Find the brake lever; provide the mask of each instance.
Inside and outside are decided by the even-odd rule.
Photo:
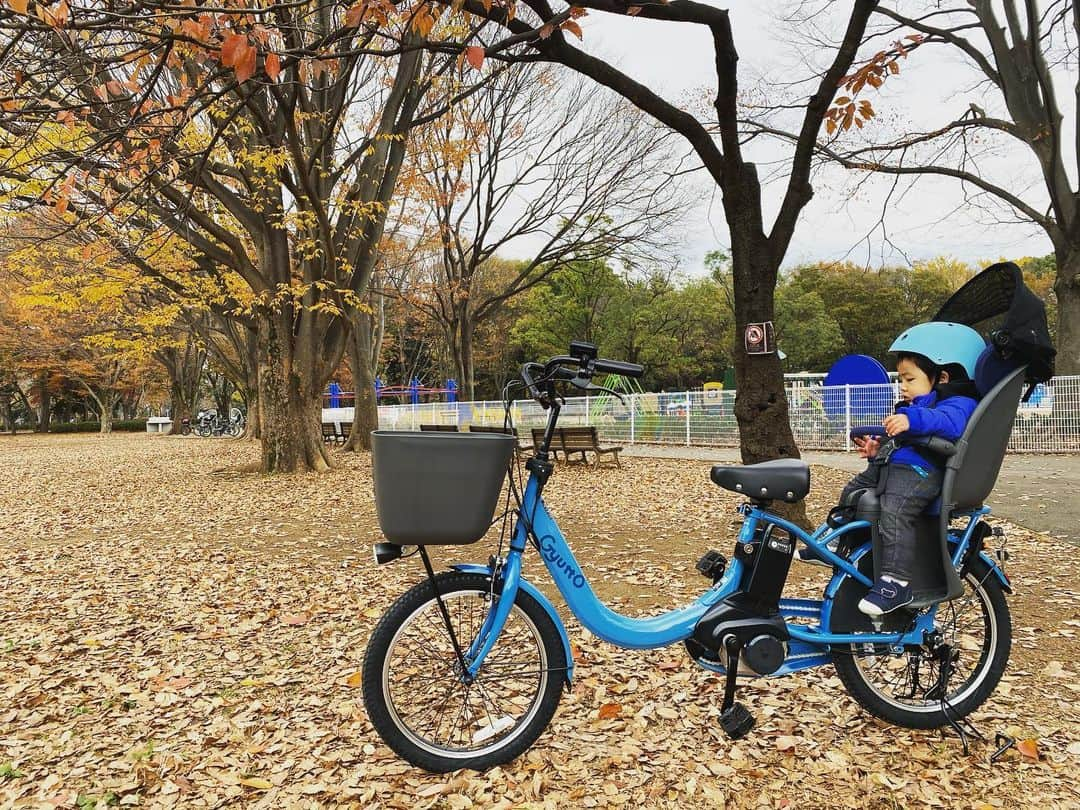
[[[626,405],[626,401],[620,393],[608,388],[594,384],[588,379],[580,377],[576,377],[571,382],[578,388],[589,392],[598,391],[610,394],[617,398],[621,404]]]

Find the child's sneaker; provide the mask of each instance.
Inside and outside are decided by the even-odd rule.
[[[822,566],[831,567],[832,563],[824,557],[818,554],[815,549],[807,545],[799,547],[795,554],[795,559],[801,562]],[[835,553],[838,546],[838,538],[825,545],[830,551]]]
[[[913,594],[910,585],[902,584],[886,578],[880,578],[874,584],[866,596],[858,604],[858,609],[863,613],[872,617],[878,617],[910,604],[913,600]]]

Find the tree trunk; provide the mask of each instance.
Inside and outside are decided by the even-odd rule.
[[[100,434],[110,434],[113,429],[113,413],[115,405],[115,401],[112,397],[107,397],[101,408],[100,425]]]
[[[460,349],[460,364],[458,384],[459,392],[463,391],[465,395],[464,399],[471,401],[476,400],[475,391],[474,338],[475,326],[472,320],[471,314],[466,312],[461,322],[460,337],[461,344]]]
[[[17,383],[14,388],[15,395],[21,403],[24,410],[26,411],[30,429],[36,432],[38,428],[38,421],[37,414],[30,401],[27,394]]]
[[[244,396],[247,407],[245,430],[245,437],[254,440],[260,440],[262,435],[262,416],[259,391],[258,362],[258,340],[257,333],[247,327],[244,332],[246,339],[236,348],[244,354],[243,368],[244,372]]]
[[[369,313],[359,313],[354,319],[348,342],[349,362],[354,382],[354,421],[346,449],[353,451],[369,451],[371,447],[370,433],[378,427],[378,409],[374,386],[372,331],[372,319]]]
[[[774,300],[780,257],[776,257],[762,227],[759,182],[754,164],[739,163],[738,179],[725,184],[723,201],[732,240],[732,264],[736,329],[733,350],[736,384],[734,411],[739,428],[741,458],[745,465],[780,458],[801,458],[791,427],[781,362],[775,349],[769,354],[747,354],[744,338],[747,324],[764,323],[774,320]],[[773,509],[801,526],[808,526],[804,501],[793,505],[773,504]]]
[[[750,464],[777,458],[800,458],[790,425],[781,364],[778,353],[747,355],[744,339],[746,324],[772,321],[774,317],[774,297],[779,261],[774,256],[761,224],[760,187],[753,164],[740,164],[738,180],[725,184],[724,205],[732,238],[732,261],[736,331],[736,344],[733,349],[736,378],[736,399],[734,409],[740,432],[740,448],[743,464]]]
[[[3,428],[10,431],[13,435],[16,431],[16,427],[11,407],[11,398],[9,394],[5,393],[0,393],[0,420],[3,424]]]
[[[38,416],[35,430],[39,432],[47,433],[49,430],[51,411],[51,394],[48,383],[49,379],[49,372],[44,372],[39,377],[37,382],[38,394]]]
[[[187,418],[191,422],[193,415],[192,403],[187,398],[182,382],[174,378],[170,382],[170,415],[172,422],[169,435],[181,435],[183,420]],[[171,367],[165,366],[170,369],[170,377],[172,376]]]
[[[1056,252],[1057,274],[1054,286],[1058,305],[1056,373],[1060,375],[1080,375],[1080,244],[1071,248]]]
[[[261,420],[262,472],[327,471],[331,465],[321,434],[322,381],[314,379],[315,357],[305,355],[293,340],[291,311],[286,307],[284,313],[261,313],[259,318],[258,347],[259,407]]]

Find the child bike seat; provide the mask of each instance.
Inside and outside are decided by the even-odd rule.
[[[711,480],[724,489],[742,494],[754,500],[768,500],[779,499],[789,503],[795,503],[801,500],[808,494],[810,487],[810,472],[807,463],[797,459],[778,459],[745,466],[713,466],[711,472]]]

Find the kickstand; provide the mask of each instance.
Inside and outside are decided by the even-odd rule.
[[[942,644],[935,651],[939,660],[939,675],[937,683],[928,691],[928,695],[938,694],[942,711],[951,728],[958,734],[962,744],[962,749],[965,756],[970,754],[968,739],[969,734],[982,741],[986,740],[985,736],[980,732],[968,718],[960,715],[947,697],[948,693],[948,684],[952,676],[958,655],[949,644]]]

